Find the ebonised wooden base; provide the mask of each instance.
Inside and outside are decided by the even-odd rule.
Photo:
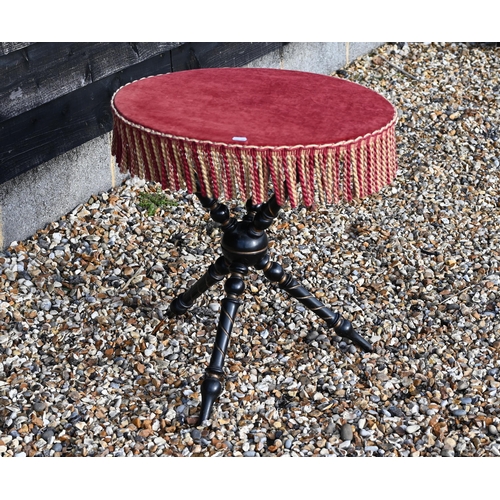
[[[226,278],[224,289],[226,295],[221,304],[221,311],[214,346],[201,388],[202,400],[198,425],[209,419],[213,405],[222,391],[223,375],[223,368],[232,329],[245,287],[244,278],[251,267],[263,272],[266,278],[277,285],[325,321],[328,327],[333,329],[337,335],[348,339],[365,352],[372,352],[372,345],[355,331],[349,321],[342,318],[340,314],[331,310],[318,300],[292,276],[286,273],[279,263],[270,261],[268,253],[268,239],[265,231],[272,223],[278,214],[280,207],[273,196],[268,202],[257,206],[247,203],[247,213],[242,220],[230,218],[228,207],[215,199],[196,194],[203,206],[208,209],[213,220],[221,224],[223,235],[221,244],[223,256],[217,259],[200,279],[185,292],[176,297],[170,305],[167,316],[171,318],[184,313],[193,305],[194,301],[215,284]]]

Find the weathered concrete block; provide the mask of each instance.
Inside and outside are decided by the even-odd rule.
[[[91,141],[0,185],[0,246],[3,250],[14,241],[22,240],[30,236],[50,222],[69,212],[78,205],[86,201],[93,194],[107,190],[123,181],[124,177],[118,170],[110,153],[110,134],[106,134]]]
[[[293,42],[284,46],[280,51],[268,54],[246,66],[251,67],[265,67],[306,71],[328,75],[345,66],[351,62],[356,58],[373,50],[384,42]]]
[[[348,52],[347,55],[346,60],[348,60],[347,64],[351,62],[357,58],[369,53],[384,43],[382,42],[346,42],[346,48]]]

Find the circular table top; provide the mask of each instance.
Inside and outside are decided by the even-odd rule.
[[[395,119],[395,111],[391,103],[378,93],[356,83],[329,76],[296,71],[255,68],[216,68],[184,71],[145,78],[123,87],[114,95],[113,102],[114,110],[122,119],[157,133],[175,137],[230,145],[239,144],[243,146],[266,147],[337,144],[358,139],[381,130]]]
[[[260,204],[268,198],[270,190],[275,193],[277,201],[281,206],[288,200],[293,207],[302,202],[307,208],[320,203],[335,203],[365,197],[378,191],[395,177],[397,168],[395,135],[396,111],[389,101],[376,92],[356,83],[329,76],[297,71],[256,68],[215,68],[185,71],[148,77],[126,85],[116,92],[112,100],[114,120],[112,149],[122,172],[161,183],[164,189],[178,190],[185,188],[191,193],[199,190],[205,196],[226,199],[238,198]]]

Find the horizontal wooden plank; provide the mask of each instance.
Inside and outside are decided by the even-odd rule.
[[[257,42],[253,43],[245,42],[189,42],[183,44],[172,51],[172,63],[173,71],[178,71],[192,69],[214,67],[241,67],[266,54],[273,51],[278,50],[285,44],[281,42]]]
[[[4,121],[28,111],[131,66],[179,46],[182,42],[125,42],[107,43],[85,42],[79,43],[57,42],[35,43],[0,58],[0,122]]]
[[[170,53],[166,52],[125,69],[113,75],[104,78],[4,122],[0,124],[0,183],[5,182],[40,164],[49,160],[111,130],[112,122],[110,103],[113,93],[121,86],[131,81],[147,76],[171,71]]]
[[[0,42],[0,55],[5,55],[33,44],[35,42]]]

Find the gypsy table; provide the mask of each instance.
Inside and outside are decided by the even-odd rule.
[[[202,400],[198,424],[209,418],[213,404],[222,391],[223,366],[233,325],[245,286],[243,279],[251,267],[264,272],[265,276],[324,320],[339,336],[347,338],[364,351],[372,351],[371,344],[354,331],[351,324],[314,297],[277,263],[270,260],[266,232],[282,207],[302,204],[307,207],[362,198],[378,191],[393,180],[397,169],[395,137],[396,111],[382,95],[360,85],[333,77],[303,72],[267,69],[224,68],[192,70],[145,78],[126,85],[117,91],[112,100],[114,120],[112,151],[122,171],[160,183],[164,189],[176,190],[183,189],[195,194],[222,230],[222,254],[193,286],[173,300],[168,311],[169,318],[185,313],[204,292],[227,276],[213,352],[201,386]],[[246,201],[247,214],[240,220],[231,217],[227,206],[219,201],[236,198]]]

